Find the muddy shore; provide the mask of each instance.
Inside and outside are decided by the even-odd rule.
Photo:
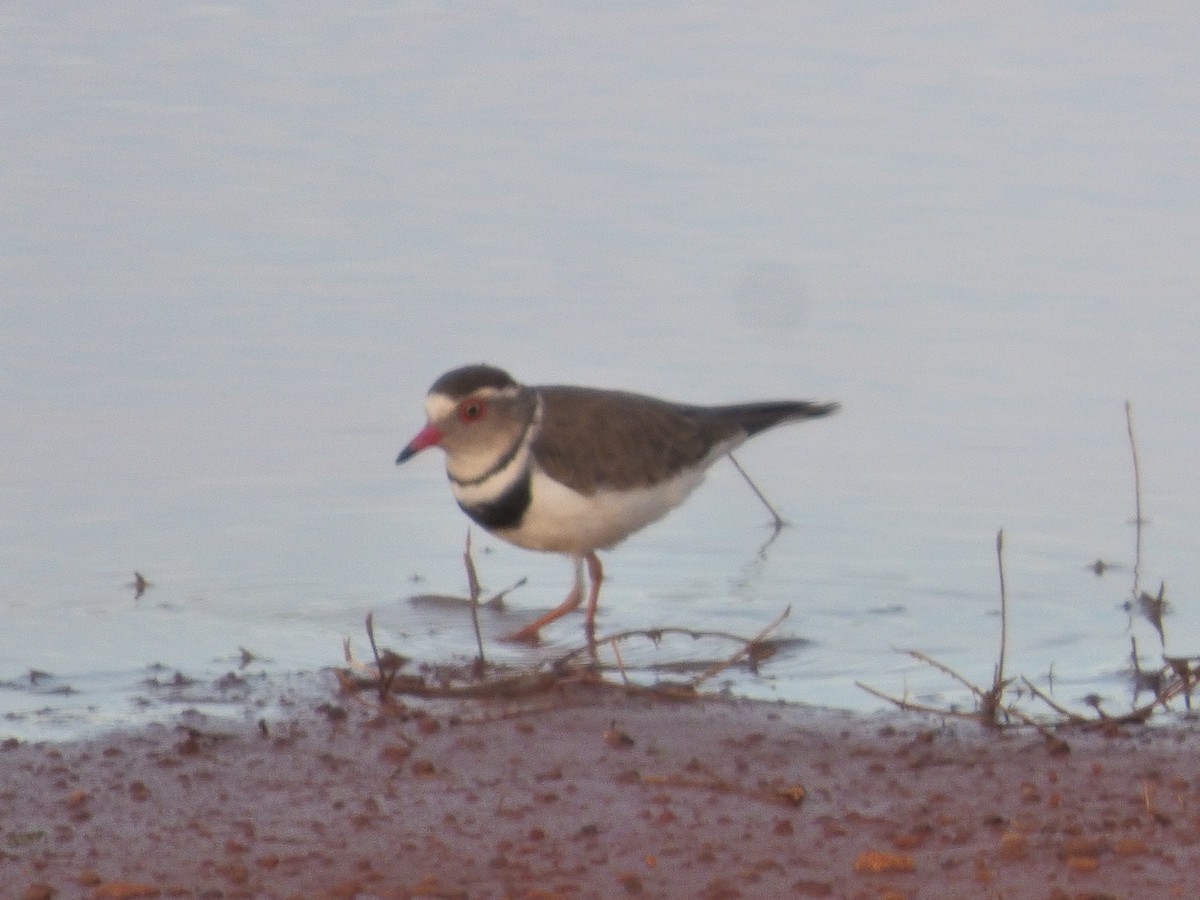
[[[7,898],[610,898],[614,897],[1065,898],[1200,897],[1200,732],[1190,723],[1123,730],[1116,734],[1066,733],[1071,752],[1054,752],[1035,731],[990,732],[976,726],[911,715],[862,716],[797,706],[722,699],[675,701],[581,685],[522,701],[436,701],[382,710],[372,695],[342,695],[330,681],[326,696],[281,721],[260,724],[184,715],[178,721],[66,744],[8,741],[0,745],[0,896]]]

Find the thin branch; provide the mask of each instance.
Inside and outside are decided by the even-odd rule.
[[[1140,466],[1132,419],[1132,405],[1128,399],[1125,403],[1125,411],[1134,475],[1135,499],[1135,560],[1133,568],[1133,581],[1132,594],[1135,600],[1139,595],[1139,584],[1142,553],[1142,527],[1145,522],[1142,511]]]
[[[619,643],[617,639],[613,638],[610,643],[618,665],[620,674],[623,682],[628,685],[630,681],[623,662],[619,648]]]
[[[523,586],[527,583],[527,577],[523,576],[511,585],[497,592],[481,604],[490,608],[501,608],[505,597],[515,590]]]
[[[751,654],[756,646],[785,619],[790,615],[791,608],[790,603],[777,617],[753,638],[745,643],[741,648],[726,660],[711,667],[691,681],[692,689],[697,689],[703,682],[736,664],[742,658]]]
[[[987,693],[948,666],[920,651],[910,649],[905,651],[908,655],[937,669],[961,684],[973,693],[981,702],[986,701]]]
[[[399,668],[398,664],[385,665],[385,662],[378,649],[373,627],[373,612],[368,612],[365,621],[366,630],[378,674],[377,683],[378,692],[381,703],[388,702],[391,685]],[[389,655],[385,649],[384,655]],[[348,641],[346,645],[348,652]]]
[[[980,714],[984,722],[994,726],[999,724],[997,714],[1000,709],[1001,699],[1005,686],[1004,672],[1007,637],[1007,596],[1003,557],[1003,542],[1004,532],[1001,528],[996,535],[996,552],[999,576],[1000,598],[1000,614],[1001,622],[999,652],[992,687],[983,698]]]
[[[935,707],[917,703],[901,698],[894,697],[876,689],[860,681],[854,681],[857,687],[871,695],[891,703],[904,711],[912,711],[954,718],[967,719],[977,721],[976,713]]]
[[[1007,600],[1006,583],[1003,556],[1003,546],[1004,532],[1002,528],[997,532],[996,541],[996,550],[999,580],[1001,608],[1001,630],[999,652],[994,687],[998,691],[1004,680],[1004,669],[1006,653],[1007,633]]]
[[[376,671],[378,672],[381,689],[381,700],[383,695],[382,686],[383,673],[380,656],[374,634],[373,619],[373,611],[369,611],[365,618],[365,628],[376,666]]]
[[[1177,679],[1176,685],[1166,691],[1157,692],[1160,699],[1164,699],[1164,709],[1165,707],[1165,699],[1173,690],[1175,694],[1182,693],[1185,701],[1186,709],[1190,712],[1192,708],[1191,701],[1191,693],[1194,682],[1194,676],[1187,657],[1164,657],[1167,666],[1175,675]]]
[[[756,495],[768,511],[772,517],[775,530],[779,531],[786,523],[779,514],[763,493],[749,476],[731,452],[726,454],[734,466]]]
[[[468,527],[464,555],[464,562],[467,573],[470,598],[473,628],[477,643],[479,666],[481,668],[485,667],[486,663],[479,619],[479,598],[481,590],[471,551],[471,531]]]
[[[592,642],[571,649],[553,661],[553,666],[560,667],[567,665],[575,658],[585,653],[591,653],[591,646],[623,640],[634,637],[643,637],[656,644],[660,643],[662,638],[669,635],[677,635],[689,637],[695,640],[706,639],[720,639],[742,644],[750,643],[746,638],[732,633],[719,631],[701,631],[679,627],[672,626],[652,629],[637,629],[627,630],[604,636]]]
[[[1011,705],[1002,708],[1005,713],[1012,716],[1028,726],[1032,727],[1038,731],[1048,743],[1050,751],[1055,754],[1070,753],[1070,747],[1068,742],[1059,737],[1046,725],[1028,716]]]
[[[1088,721],[1083,717],[1069,710],[1056,702],[1026,677],[1022,676],[1022,680],[1033,696],[1040,700],[1065,719],[1074,724],[1082,724]]]

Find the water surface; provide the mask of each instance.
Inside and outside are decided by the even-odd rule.
[[[711,402],[794,396],[841,400],[839,416],[763,436],[738,456],[791,524],[765,551],[767,516],[731,467],[722,464],[684,509],[607,555],[602,630],[675,625],[753,634],[790,604],[781,635],[804,640],[755,677],[726,675],[736,692],[854,708],[877,707],[854,680],[943,704],[967,700],[960,688],[895,651],[916,646],[986,683],[998,643],[995,531],[1006,528],[1010,670],[1049,683],[1065,703],[1094,692],[1121,706],[1131,635],[1152,664],[1163,651],[1153,630],[1125,615],[1132,571],[1091,574],[1094,559],[1133,565],[1133,487],[1122,403],[1132,400],[1144,474],[1144,586],[1168,585],[1167,652],[1200,653],[1196,399],[1200,214],[1199,12],[1184,3],[1144,9],[1007,6],[1002,15],[921,4],[901,10],[762,4],[748,11],[703,4],[556,4],[525,9],[355,2],[304,12],[285,4],[176,4],[152,9],[15,8],[0,21],[0,278],[0,681],[1,732],[48,734],[162,713],[142,687],[156,663],[203,680],[237,668],[243,646],[256,656],[248,672],[289,673],[339,664],[343,635],[365,653],[361,621],[373,609],[383,642],[415,658],[448,659],[474,651],[464,611],[405,602],[412,593],[462,593],[465,526],[433,452],[396,471],[394,455],[422,423],[420,397],[438,373],[467,361],[491,360],[524,380],[589,383]],[[504,616],[483,616],[488,638],[562,599],[570,566],[475,535],[482,578],[494,590],[527,575]],[[578,618],[546,632],[550,656],[581,639]],[[521,662],[529,653],[488,641],[496,658]],[[139,600],[128,585],[137,569],[154,584]]]

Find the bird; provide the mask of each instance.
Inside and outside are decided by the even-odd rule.
[[[473,364],[447,371],[432,384],[423,402],[428,421],[398,455],[397,466],[432,446],[442,447],[452,495],[469,518],[496,537],[522,548],[569,555],[574,560],[575,582],[565,601],[507,637],[509,641],[538,642],[540,629],[581,606],[583,599],[583,569],[586,562],[589,583],[585,632],[592,640],[603,568],[596,551],[608,549],[667,514],[689,496],[715,462],[748,439],[780,423],[827,416],[839,410],[839,403],[791,400],[708,406],[683,404],[633,392],[563,385],[528,386],[493,365]]]

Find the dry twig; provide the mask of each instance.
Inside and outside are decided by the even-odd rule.
[[[778,627],[780,623],[790,615],[791,608],[790,603],[777,617],[753,638],[745,643],[740,649],[723,662],[713,666],[695,678],[691,683],[692,689],[698,689],[703,682],[729,668],[745,657],[751,656],[757,646],[761,644],[764,638]]]
[[[611,638],[609,641],[616,659],[621,677],[624,684],[628,685],[630,681],[622,659],[619,647],[619,641],[615,638]]]
[[[486,665],[483,643],[479,619],[479,600],[481,589],[471,551],[471,531],[469,527],[467,530],[464,554],[464,563],[467,573],[473,629],[476,638],[478,651],[478,666],[481,675]]]
[[[377,677],[376,683],[380,701],[387,703],[394,679],[405,660],[400,656],[385,649],[381,655],[376,642],[373,624],[373,612],[369,612],[366,617],[365,626],[369,642],[375,662]],[[346,647],[348,653],[348,641]]]
[[[1000,612],[1001,624],[998,660],[994,670],[993,684],[990,690],[981,696],[980,717],[984,723],[994,727],[999,725],[998,716],[1001,706],[1001,698],[1006,685],[1004,674],[1007,638],[1007,596],[1003,557],[1003,542],[1004,532],[1001,528],[996,535],[996,552],[998,568],[1000,596]]]
[[[1132,403],[1126,399],[1125,408],[1127,429],[1132,459],[1135,493],[1135,560],[1133,568],[1133,579],[1132,594],[1135,601],[1139,596],[1139,584],[1142,554],[1142,527],[1145,522],[1142,511],[1140,466],[1132,419]]]
[[[755,483],[749,476],[731,452],[726,454],[736,469],[768,511],[772,517],[774,528],[777,532],[785,526],[785,522],[774,507]]]

